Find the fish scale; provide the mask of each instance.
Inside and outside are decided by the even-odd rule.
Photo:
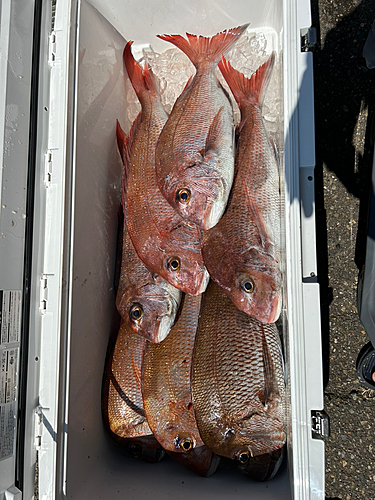
[[[263,325],[236,308],[231,301],[212,280],[204,296],[195,344],[192,368],[192,389],[193,401],[198,427],[203,440],[208,447],[217,454],[231,458],[238,458],[239,453],[246,452],[253,456],[269,453],[283,446],[285,441],[284,412],[285,387],[276,325]],[[253,434],[263,434],[258,437]],[[272,365],[267,368],[266,363]]]

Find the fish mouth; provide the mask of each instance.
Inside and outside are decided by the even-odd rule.
[[[160,343],[161,342],[166,338],[170,331],[174,323],[175,315],[172,316],[164,315],[157,321],[156,322],[154,332],[152,339],[152,342],[156,343]]]
[[[268,324],[273,323],[275,323],[279,317],[281,312],[282,302],[282,301],[280,296],[276,296],[272,301],[271,310],[271,312],[267,322]]]
[[[210,276],[206,268],[204,268],[200,287],[199,288],[197,294],[198,295],[206,291],[210,278]]]
[[[198,274],[198,278],[199,279],[195,280],[195,286],[186,286],[183,288],[180,289],[189,295],[196,296],[206,291],[210,278],[210,276],[206,268],[202,268]]]
[[[165,339],[169,333],[174,323],[178,308],[178,303],[169,294],[162,300],[148,296],[148,300],[154,300],[155,307],[153,309],[155,310],[156,320],[150,324],[154,324],[154,328],[151,334],[150,330],[148,330],[143,333],[152,343],[159,343]],[[140,332],[142,335],[142,328]]]
[[[223,197],[219,197],[219,199],[213,202],[206,203],[206,205],[202,219],[202,227],[204,230],[208,230],[214,227],[220,220],[225,210],[226,206]]]

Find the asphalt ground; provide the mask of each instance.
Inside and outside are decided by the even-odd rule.
[[[359,320],[356,301],[358,276],[364,262],[367,225],[367,218],[372,159],[371,125],[374,119],[375,89],[375,70],[368,70],[362,55],[363,46],[375,17],[375,0],[311,0],[312,12],[312,25],[316,27],[318,44],[314,56],[316,153],[316,172],[315,176],[318,272],[320,282],[325,395],[325,408],[330,417],[331,435],[326,441],[326,498],[333,500],[375,499],[375,392],[364,388],[358,381],[356,375],[356,362],[359,352],[369,340]]]

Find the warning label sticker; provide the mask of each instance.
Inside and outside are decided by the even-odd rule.
[[[15,449],[15,440],[17,420],[16,418],[17,404],[18,376],[19,353],[20,349],[19,345],[20,339],[22,298],[20,290],[0,290],[0,460],[13,456]]]
[[[15,403],[4,404],[6,405],[0,404],[0,460],[10,457],[14,454],[15,437],[16,423],[16,403]]]
[[[19,342],[20,338],[21,314],[21,290],[13,290],[9,291],[5,290],[0,290],[0,321],[1,345],[17,342]]]
[[[0,460],[12,456],[14,452],[14,445],[16,426],[16,407],[18,371],[19,347],[8,349],[0,349]]]
[[[17,380],[18,362],[19,352],[19,348],[15,348],[11,349],[0,349],[0,404],[4,404],[16,401]]]

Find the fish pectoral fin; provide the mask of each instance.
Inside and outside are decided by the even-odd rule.
[[[278,171],[279,185],[279,195],[281,192],[281,188],[280,171],[280,166],[278,150],[276,145],[273,139],[271,138],[269,138],[276,160],[277,167]]]
[[[185,86],[183,92],[188,88],[193,78],[193,75],[191,75],[187,81]]]
[[[273,402],[278,399],[280,399],[279,389],[278,389],[276,381],[276,372],[271,352],[267,343],[265,335],[264,329],[262,326],[262,348],[263,354],[264,376],[264,404],[266,405]]]
[[[243,118],[240,123],[236,126],[235,133],[235,143],[238,144],[238,142],[242,129],[244,126],[247,120],[247,117]]]
[[[254,415],[258,414],[261,409],[258,399],[255,399],[250,401],[246,401],[241,404],[242,408],[236,412],[232,414],[232,421],[238,424],[246,421],[251,419]]]
[[[254,214],[252,218],[258,230],[258,237],[259,243],[266,253],[269,253],[272,246],[273,246],[273,242],[268,230],[267,226],[261,213],[258,207],[254,201],[249,194],[247,189],[245,189],[249,210]]]
[[[132,356],[132,364],[134,376],[136,380],[137,385],[141,391],[142,384],[141,386],[141,370],[138,366],[137,362],[133,355]]]
[[[224,107],[221,107],[218,111],[213,120],[208,131],[205,147],[205,158],[208,152],[218,151],[223,142],[226,132],[225,128],[224,115]]]

